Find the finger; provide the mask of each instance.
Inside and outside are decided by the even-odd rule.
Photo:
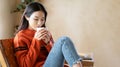
[[[38,38],[38,40],[45,39],[43,38],[47,35],[42,35]]]
[[[39,35],[38,34],[38,38],[41,38],[39,39],[44,38],[45,38],[46,35],[47,37],[47,33],[45,33],[47,32],[43,33]]]
[[[41,32],[36,32],[34,37],[37,39],[46,34],[47,34],[47,32],[39,33]]]
[[[40,31],[36,32],[37,35],[46,34],[47,34],[47,31],[43,30],[44,31]]]

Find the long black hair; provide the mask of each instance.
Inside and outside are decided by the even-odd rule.
[[[41,3],[35,2],[33,2],[27,5],[25,10],[22,16],[21,21],[21,25],[19,27],[17,32],[21,31],[19,30],[27,29],[29,25],[28,21],[27,20],[25,17],[25,15],[28,17],[30,17],[33,12],[38,11],[42,11],[45,15],[45,22],[46,20],[47,16],[47,12],[43,5]],[[45,25],[45,23],[41,26],[43,27],[47,27]]]

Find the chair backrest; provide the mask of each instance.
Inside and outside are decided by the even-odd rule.
[[[1,51],[1,56],[0,57],[1,59],[0,59],[0,62],[2,67],[18,67],[17,60],[16,60],[15,53],[14,53],[14,48],[13,48],[13,38],[12,39],[2,39],[2,40],[0,40],[0,51]],[[3,64],[3,61],[6,62]],[[2,58],[1,57],[2,57]],[[2,59],[3,59],[3,60]]]

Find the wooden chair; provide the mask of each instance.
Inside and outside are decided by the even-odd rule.
[[[0,56],[1,54],[0,59],[0,63],[2,67],[18,67],[18,66],[14,52],[13,47],[13,39],[4,39],[0,40]]]
[[[13,49],[13,39],[2,39],[2,40],[0,40],[0,67],[18,67],[18,64],[14,53],[14,49]],[[83,67],[93,67],[94,61],[93,60],[86,60],[86,59],[82,61],[82,65],[83,65]],[[68,66],[65,66],[68,67]],[[68,64],[67,65],[68,65]]]

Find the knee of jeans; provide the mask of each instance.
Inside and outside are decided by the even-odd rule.
[[[59,40],[64,41],[71,41],[69,37],[67,36],[63,36],[59,38],[61,39]]]

